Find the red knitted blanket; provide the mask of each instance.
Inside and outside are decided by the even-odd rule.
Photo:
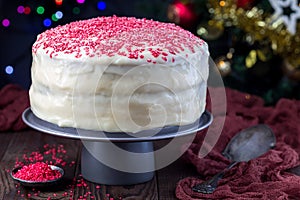
[[[22,120],[22,113],[29,105],[28,91],[25,90],[20,87],[15,85],[10,84],[3,87],[0,91],[0,131],[7,131],[11,130],[16,131],[26,128],[26,126]]]
[[[296,166],[300,164],[299,158],[300,148],[300,101],[284,99],[280,100],[275,107],[265,107],[262,99],[256,96],[250,95],[226,88],[227,102],[227,110],[225,123],[220,137],[217,143],[209,154],[203,158],[198,157],[199,150],[205,136],[205,132],[199,132],[194,141],[184,156],[187,160],[195,166],[199,174],[199,177],[188,177],[178,182],[176,190],[176,195],[178,199],[190,200],[199,199],[237,199],[241,200],[256,199],[300,199],[300,176],[295,175],[286,171],[288,169]],[[221,153],[227,144],[234,135],[241,130],[248,127],[260,123],[264,123],[270,126],[274,131],[277,140],[276,147],[260,157],[251,161],[239,163],[225,174],[224,178],[219,181],[219,185],[216,191],[212,194],[203,194],[192,191],[191,187],[198,183],[205,181],[226,167],[230,162],[223,157]],[[214,116],[214,123],[218,123],[220,116]],[[212,130],[209,134],[214,134],[214,124],[212,124]]]

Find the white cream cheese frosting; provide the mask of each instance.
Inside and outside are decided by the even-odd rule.
[[[171,23],[164,23],[151,20],[112,16],[114,17],[102,17],[74,22],[48,30],[40,34],[33,46],[33,60],[31,72],[32,78],[32,84],[29,92],[31,109],[35,115],[44,120],[65,127],[72,127],[91,130],[100,130],[110,132],[133,132],[166,126],[190,124],[199,118],[204,111],[205,107],[208,72],[208,59],[209,55],[207,43],[185,30]]]

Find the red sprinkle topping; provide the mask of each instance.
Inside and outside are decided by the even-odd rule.
[[[175,55],[187,49],[191,52],[195,52],[195,48],[198,48],[204,44],[204,41],[176,25],[171,23],[164,23],[156,21],[144,19],[137,19],[133,17],[121,17],[113,16],[111,17],[101,17],[85,20],[73,22],[66,25],[50,29],[39,35],[38,39],[33,46],[33,52],[36,53],[40,48],[47,49],[46,53],[52,58],[60,55],[57,53],[72,54],[76,58],[80,58],[84,56],[92,57],[96,56],[100,57],[104,55],[110,57],[117,55],[121,56],[125,56],[131,59],[142,59],[147,58],[143,55],[149,54],[151,59],[159,58],[164,61],[170,60],[174,62],[174,57],[166,58],[169,54]],[[149,56],[147,59],[149,63]]]
[[[32,181],[38,181],[42,182],[56,179],[61,177],[61,173],[60,172],[56,170],[52,170],[50,166],[47,164],[43,162],[37,162],[37,163],[26,165],[28,166],[24,166],[14,174],[15,177],[23,180]]]

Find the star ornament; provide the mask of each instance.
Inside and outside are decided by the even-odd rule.
[[[273,15],[273,16],[275,19],[275,21],[282,20],[285,25],[286,26],[288,31],[293,35],[295,35],[296,32],[297,20],[300,19],[300,8],[298,5],[297,0],[269,0],[269,2],[275,11]],[[289,16],[284,14],[284,9],[287,9],[285,8],[289,8],[291,12]]]

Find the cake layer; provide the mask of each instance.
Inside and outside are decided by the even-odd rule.
[[[200,60],[198,66],[193,66],[187,61],[179,63],[172,67],[166,64],[148,64],[133,66],[120,66],[112,65],[106,66],[101,63],[101,58],[98,62],[85,61],[80,62],[76,60],[75,64],[71,61],[62,63],[54,59],[45,58],[44,61],[38,58],[42,56],[35,56],[33,60],[32,69],[32,75],[33,85],[38,84],[46,87],[57,92],[62,92],[73,91],[75,87],[83,94],[88,93],[100,93],[108,95],[111,95],[112,92],[117,93],[128,94],[137,88],[141,92],[159,92],[163,90],[184,90],[194,86],[207,79],[208,73],[208,68],[201,69],[200,66],[205,66],[208,60],[203,58]],[[163,86],[161,87],[155,87],[154,84]],[[150,87],[146,86],[152,83]]]
[[[126,131],[133,132],[171,125],[182,125],[192,123],[201,116],[204,111],[208,73],[208,46],[204,41],[174,24],[157,22],[151,20],[112,16],[74,22],[48,30],[40,34],[33,46],[33,59],[31,72],[32,78],[32,84],[30,90],[30,102],[32,111],[40,118],[60,126],[112,132]]]
[[[31,102],[33,112],[40,118],[64,127],[73,127],[94,130],[101,130],[109,132],[118,132],[122,131],[129,132],[133,132],[171,125],[184,125],[193,122],[199,118],[199,113],[204,112],[205,100],[202,96],[206,94],[206,84],[201,84],[201,87],[194,87],[184,91],[174,93],[170,91],[157,93],[134,93],[130,96],[111,96],[113,97],[99,95],[87,96],[76,93],[72,95],[64,95],[61,93],[52,93],[46,90],[42,92],[36,91],[35,87],[31,88],[30,93],[32,101]]]

